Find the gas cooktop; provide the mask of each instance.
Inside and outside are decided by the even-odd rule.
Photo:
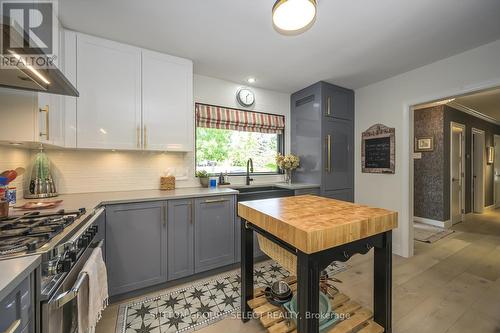
[[[66,211],[62,210],[53,213],[30,212],[23,215],[15,216],[0,220],[0,257],[8,255],[34,252],[64,230],[64,228],[70,225],[85,213],[85,209],[80,209],[76,211]]]

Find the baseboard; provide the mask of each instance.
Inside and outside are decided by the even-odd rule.
[[[496,208],[496,205],[494,204],[486,207],[484,207],[484,210],[492,210]]]
[[[453,225],[452,224],[451,220],[444,221],[440,221],[431,219],[414,216],[413,219],[416,222],[418,222],[434,226],[447,229],[451,227]]]

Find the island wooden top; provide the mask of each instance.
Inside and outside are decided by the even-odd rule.
[[[244,219],[277,237],[305,253],[314,253],[391,230],[396,228],[398,224],[398,217],[397,212],[311,195],[289,197],[258,200],[238,203],[238,215]]]

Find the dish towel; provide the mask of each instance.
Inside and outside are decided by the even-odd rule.
[[[101,247],[96,247],[83,267],[81,275],[84,272],[89,276],[82,285],[78,294],[78,333],[93,333],[97,324],[101,317],[103,310],[108,306],[108,294],[107,273],[105,264],[102,255]]]

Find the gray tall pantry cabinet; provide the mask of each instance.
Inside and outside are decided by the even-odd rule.
[[[293,181],[300,182],[320,184],[320,192],[322,196],[348,201],[354,201],[354,91],[324,82],[318,82],[291,95],[291,152],[298,155],[301,160],[301,167],[294,172]]]

